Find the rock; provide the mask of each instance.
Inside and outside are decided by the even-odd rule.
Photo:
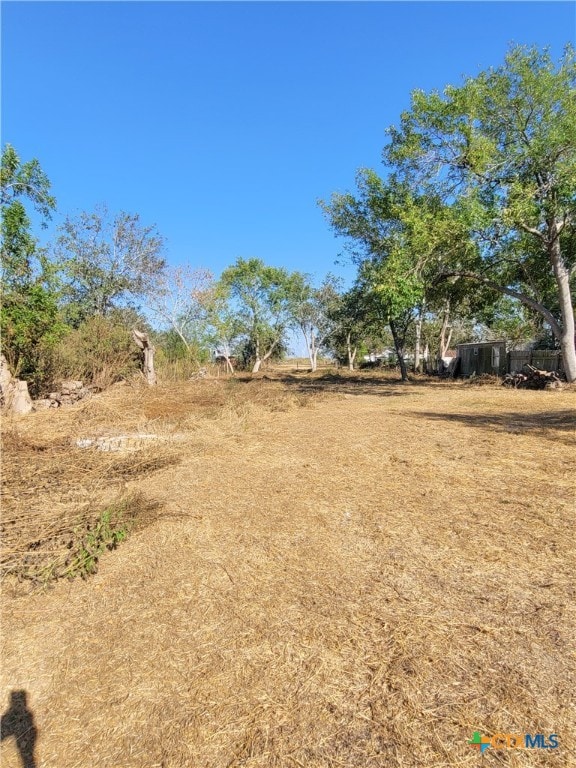
[[[75,391],[83,389],[83,382],[76,380],[66,380],[61,382],[61,392],[69,394]]]
[[[33,409],[32,401],[28,390],[28,386],[26,381],[18,380],[13,380],[14,390],[9,402],[7,404],[11,411],[18,414],[29,414]]]
[[[36,410],[46,409],[52,407],[52,399],[39,399],[33,401],[33,408]]]

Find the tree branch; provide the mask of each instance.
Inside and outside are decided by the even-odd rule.
[[[546,241],[546,236],[536,228],[530,227],[522,223],[518,224],[522,230],[539,238],[544,242]]]
[[[436,280],[437,282],[453,277],[462,277],[478,281],[495,290],[518,300],[535,311],[542,315],[549,324],[555,336],[560,340],[562,332],[560,325],[552,313],[545,306],[531,298],[525,294],[508,287],[500,285],[489,279],[477,273],[464,271],[454,271],[441,274]]]

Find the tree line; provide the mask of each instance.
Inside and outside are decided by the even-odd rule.
[[[129,364],[132,354],[128,330],[137,326],[149,332],[167,356],[201,360],[214,350],[232,372],[239,363],[257,372],[265,362],[286,352],[291,332],[300,331],[314,371],[320,354],[328,354],[353,367],[363,353],[393,348],[403,379],[408,378],[408,357],[417,371],[426,357],[442,358],[453,343],[491,336],[518,342],[531,339],[561,350],[566,378],[576,382],[574,283],[576,266],[576,65],[573,48],[567,47],[560,61],[554,62],[547,51],[512,47],[503,64],[436,93],[413,92],[410,107],[388,131],[382,158],[385,174],[366,167],[357,171],[355,191],[335,194],[318,202],[335,235],[344,238],[346,252],[357,268],[356,280],[348,290],[331,274],[318,283],[309,275],[268,265],[258,258],[239,258],[216,280],[207,269],[167,264],[163,238],[154,226],[143,225],[138,215],[101,208],[65,219],[51,245],[43,248],[31,231],[30,208],[45,223],[57,209],[49,181],[37,160],[22,161],[11,144],[3,148],[1,168],[2,239],[2,291],[1,324],[3,349],[14,374],[29,381],[36,394],[49,385],[56,369],[72,372],[92,356],[102,360],[103,341]]]

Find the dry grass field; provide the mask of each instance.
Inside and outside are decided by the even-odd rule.
[[[118,386],[66,410],[43,412],[4,423],[2,686],[3,737],[0,753],[2,768],[377,768],[430,768],[472,766],[576,766],[576,678],[574,513],[576,494],[576,391],[536,392],[424,380],[403,385],[381,375],[281,372],[254,379],[208,379],[148,390],[132,385]],[[475,730],[488,737],[498,732],[559,734],[558,750],[487,749],[483,755],[468,744]],[[127,540],[111,537],[115,548],[101,553],[96,544],[111,534],[114,519],[131,528]]]

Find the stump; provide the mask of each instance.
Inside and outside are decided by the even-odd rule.
[[[28,389],[28,385],[26,381],[13,378],[4,355],[0,355],[0,393],[2,405],[8,410],[14,413],[21,414],[25,414],[30,413],[33,409],[32,401]]]
[[[133,329],[133,338],[138,347],[142,350],[142,371],[149,386],[154,386],[157,382],[156,374],[154,368],[154,358],[155,348],[150,341],[148,335]]]

